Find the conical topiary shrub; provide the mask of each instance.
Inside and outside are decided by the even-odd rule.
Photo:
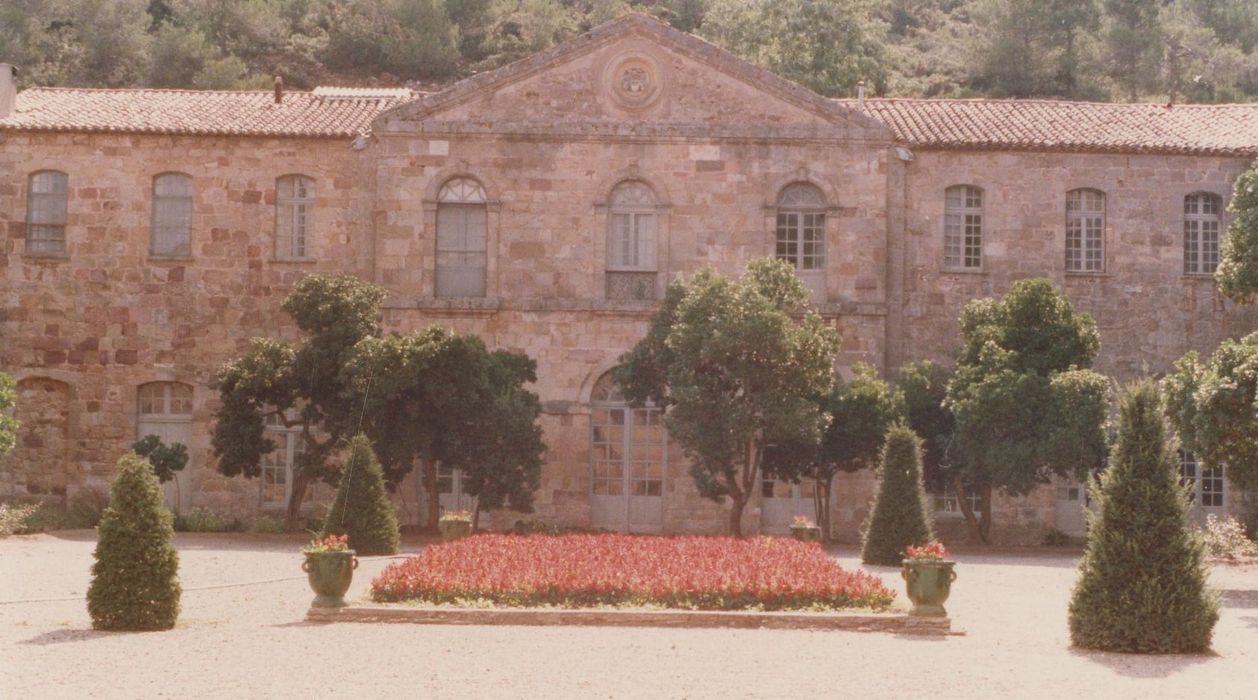
[[[1202,652],[1209,648],[1213,627],[1219,617],[1217,599],[1207,590],[1202,543],[1187,530],[1187,501],[1179,482],[1171,447],[1165,440],[1158,388],[1149,380],[1132,385],[1121,400],[1118,439],[1098,487],[1092,490],[1098,512],[1090,514],[1086,549],[1069,609],[1069,628],[1074,646],[1117,652],[1154,653]]]
[[[153,468],[135,453],[128,453],[118,463],[118,475],[112,486],[110,501],[99,521],[92,580],[87,594],[88,608],[95,630],[164,630],[174,627],[180,608],[181,588],[177,578],[178,555],[172,543],[173,531],[171,513],[162,505],[162,493]]]
[[[922,481],[921,456],[921,439],[905,425],[894,425],[888,430],[882,450],[879,489],[863,540],[862,561],[868,564],[896,566],[901,564],[906,546],[925,544],[934,538],[927,512],[926,496]]]
[[[360,555],[394,554],[398,551],[399,529],[394,507],[386,491],[382,471],[369,439],[362,433],[351,439],[348,458],[338,486],[335,498],[324,525],[323,535],[340,534],[348,535],[350,548]]]

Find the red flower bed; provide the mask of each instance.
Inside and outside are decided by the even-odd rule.
[[[585,607],[601,605],[651,605],[688,609],[728,610],[754,608],[769,610],[800,609],[887,608],[895,595],[868,573],[845,571],[816,544],[784,538],[645,537],[608,534],[552,537],[484,534],[426,548],[420,555],[389,565],[372,583],[372,598],[380,602],[410,600],[438,603],[482,600],[505,606],[540,606]]]

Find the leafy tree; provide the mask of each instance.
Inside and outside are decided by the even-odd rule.
[[[1229,481],[1241,490],[1258,489],[1258,375],[1258,332],[1238,340],[1226,339],[1206,362],[1202,362],[1196,352],[1190,352],[1175,363],[1176,371],[1164,379],[1162,385],[1166,398],[1166,415],[1176,429],[1184,449],[1193,453],[1207,469],[1225,463]]]
[[[1152,381],[1144,381],[1131,386],[1120,401],[1119,436],[1108,465],[1092,495],[1098,513],[1089,513],[1088,543],[1069,609],[1070,638],[1075,646],[1108,651],[1146,653],[1190,653],[1207,651],[1218,614],[1218,600],[1207,590],[1203,543],[1187,529],[1187,503],[1178,480],[1173,451],[1165,438],[1158,389]]]
[[[905,418],[908,425],[923,441],[923,479],[929,490],[941,490],[945,487],[948,477],[946,469],[947,459],[955,428],[955,422],[950,410],[946,407],[947,387],[951,377],[951,371],[930,361],[919,361],[904,365],[896,373],[895,384],[903,395],[905,407]]]
[[[674,281],[645,338],[623,357],[615,375],[629,401],[640,404],[648,400],[666,408],[665,421],[671,436],[681,444],[692,461],[691,473],[701,494],[719,503],[730,497],[730,534],[741,536],[741,514],[760,479],[762,458],[767,444],[818,444],[829,419],[813,397],[827,394],[832,384],[832,365],[838,345],[837,334],[817,314],[803,310],[808,294],[788,263],[767,258],[752,261],[742,277],[734,282],[705,267],[688,284]],[[782,464],[766,464],[766,476],[797,479],[798,472],[775,472]]]
[[[399,528],[393,504],[386,491],[382,469],[372,448],[370,439],[361,432],[350,440],[346,463],[338,481],[337,491],[323,527],[322,536],[348,534],[349,546],[361,555],[373,555],[394,554],[398,552]]]
[[[16,433],[19,426],[18,421],[11,415],[16,403],[16,384],[13,379],[6,374],[0,372],[0,458],[4,457],[16,444]]]
[[[164,444],[158,435],[147,435],[132,444],[132,450],[139,456],[147,460],[153,468],[160,483],[165,483],[175,478],[177,472],[181,471],[186,465],[188,461],[188,452],[186,446],[181,443]]]
[[[181,588],[177,578],[178,555],[173,545],[173,516],[162,505],[160,486],[151,466],[136,454],[128,453],[118,462],[118,475],[111,488],[110,503],[100,518],[91,583],[87,594],[88,608],[95,630],[161,630],[173,628],[178,616]]]
[[[1226,230],[1222,243],[1220,260],[1216,275],[1216,281],[1221,292],[1238,303],[1250,303],[1258,287],[1258,160],[1238,178],[1234,186],[1229,210],[1234,215]]]
[[[975,25],[981,30],[977,33],[974,82],[989,95],[1023,97],[1049,95],[1077,96],[1081,88],[1081,64],[1086,43],[1097,30],[1099,14],[1094,0],[980,0],[973,4]]]
[[[1123,90],[1128,100],[1135,101],[1144,91],[1157,84],[1162,58],[1162,39],[1159,13],[1162,0],[1103,0],[1106,21],[1103,30],[1103,42],[1109,77]]]
[[[1109,383],[1104,377],[1087,369],[1100,345],[1094,322],[1088,314],[1075,312],[1069,300],[1057,293],[1049,280],[1043,278],[1017,281],[1003,300],[986,299],[969,302],[962,312],[961,325],[964,345],[948,388],[947,405],[955,417],[953,484],[958,494],[967,485],[982,492],[982,511],[977,518],[965,498],[959,500],[972,534],[978,541],[988,542],[991,520],[991,496],[993,487],[1013,495],[1025,495],[1054,475],[1083,477],[1102,466],[1106,447],[1104,427]]]
[[[890,566],[900,565],[907,546],[924,544],[934,538],[922,478],[922,451],[920,438],[907,426],[900,424],[891,427],[886,434],[881,456],[879,489],[863,540],[862,559],[863,563]]]

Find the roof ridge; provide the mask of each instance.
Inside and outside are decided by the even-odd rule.
[[[863,98],[866,103],[910,102],[915,103],[960,104],[1062,105],[1112,107],[1152,107],[1166,109],[1167,103],[1149,102],[1113,102],[1074,100],[1066,98],[1000,98],[978,97],[955,98],[933,97],[892,96],[871,97]],[[1205,103],[1178,102],[1171,105],[1172,109],[1187,108],[1258,108],[1258,102]],[[858,103],[862,98],[854,97],[838,97],[831,100],[847,103]]]
[[[20,92],[44,91],[102,93],[126,93],[145,92],[204,95],[251,95],[255,94],[266,95],[272,95],[273,91],[269,89],[239,90],[215,90],[184,88],[124,87],[120,88],[106,88],[63,86],[35,86],[25,89]],[[285,88],[284,94],[312,94],[312,91]]]

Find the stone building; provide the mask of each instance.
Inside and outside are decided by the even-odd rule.
[[[548,454],[534,517],[550,522],[647,531],[720,532],[724,509],[697,496],[682,456],[651,409],[627,410],[605,374],[642,333],[667,281],[707,265],[736,276],[751,258],[774,254],[794,262],[818,309],[842,334],[840,372],[863,360],[887,371],[916,358],[948,362],[960,343],[956,318],[967,300],[1001,294],[1019,277],[1048,276],[1098,322],[1103,345],[1097,368],[1121,379],[1164,370],[1188,349],[1210,352],[1221,339],[1253,330],[1256,316],[1222,299],[1212,280],[1231,184],[1258,153],[1258,105],[1129,105],[997,100],[826,99],[643,15],[629,15],[545,52],[430,94],[388,89],[320,88],[310,92],[228,92],[35,88],[15,94],[10,68],[0,65],[0,262],[0,368],[19,379],[20,444],[4,465],[1,495],[73,493],[107,485],[115,459],[139,435],[153,433],[188,444],[193,458],[170,502],[253,517],[283,508],[298,440],[276,425],[262,480],[224,479],[215,472],[209,446],[215,369],[257,336],[296,337],[278,304],[298,278],[311,273],[352,273],[389,289],[385,327],[402,333],[436,322],[537,359]],[[1023,499],[996,497],[994,534],[1013,540],[1036,540],[1045,528],[1079,531],[1080,486],[1061,482]],[[807,485],[767,484],[748,510],[746,527],[772,533],[812,507]],[[835,506],[839,537],[855,540],[874,486],[870,474],[840,477]],[[1240,508],[1221,476],[1188,464],[1200,512]],[[422,489],[409,479],[397,492],[406,521],[422,519]],[[461,502],[458,473],[444,473],[440,489],[446,508]],[[956,493],[935,498],[944,531],[958,518]],[[493,525],[506,527],[520,515],[497,512]]]

